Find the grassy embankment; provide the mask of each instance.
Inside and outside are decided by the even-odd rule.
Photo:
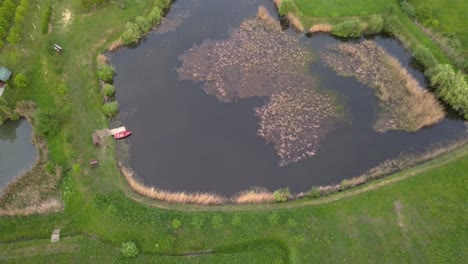
[[[98,53],[121,33],[125,23],[148,9],[149,2],[127,2],[126,9],[110,4],[89,12],[82,11],[75,1],[63,1],[53,5],[51,33],[45,36],[31,24],[39,25],[46,1],[31,1],[20,45],[5,45],[0,56],[0,62],[17,72],[25,70],[32,83],[23,90],[11,89],[3,95],[11,102],[27,98],[36,102],[40,111],[60,116],[58,131],[46,135],[50,161],[63,167],[65,174],[60,187],[64,203],[64,211],[59,213],[26,217],[0,217],[0,262],[37,262],[46,260],[61,262],[76,261],[123,260],[118,248],[123,241],[135,241],[141,253],[136,260],[176,262],[225,262],[229,260],[238,263],[247,260],[261,263],[284,262],[308,263],[313,262],[406,262],[411,261],[434,262],[460,262],[468,257],[464,250],[467,234],[463,226],[466,209],[466,178],[468,151],[466,147],[425,165],[375,183],[321,199],[300,201],[279,205],[268,205],[244,207],[200,207],[160,204],[134,194],[120,175],[113,153],[114,147],[110,138],[101,149],[94,149],[90,136],[93,130],[106,127],[107,123],[101,112],[102,103],[98,88],[95,59]],[[57,244],[47,244],[52,228],[62,228],[62,241]],[[216,253],[194,257],[173,257],[172,254],[212,250]],[[61,55],[48,51],[51,43],[57,43],[65,49]],[[100,167],[92,170],[88,168],[89,159],[99,157]],[[64,25],[61,16],[67,8],[73,16],[68,24]],[[409,176],[418,175],[388,186],[380,186]],[[381,189],[356,195],[375,186]],[[68,87],[65,94],[61,88],[63,83]]]

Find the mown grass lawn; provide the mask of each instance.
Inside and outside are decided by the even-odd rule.
[[[101,99],[98,88],[95,58],[110,42],[118,37],[126,22],[147,11],[152,1],[125,1],[126,9],[120,9],[120,3],[112,3],[91,11],[82,10],[77,1],[63,0],[53,4],[52,33],[44,35],[31,24],[39,25],[46,1],[31,1],[23,34],[23,40],[19,45],[3,47],[0,56],[0,64],[5,64],[15,71],[25,71],[31,79],[31,85],[24,90],[12,89],[3,95],[12,102],[22,99],[31,99],[37,103],[40,111],[49,111],[61,116],[60,131],[47,137],[51,162],[61,165],[66,171],[59,190],[66,208],[60,213],[27,217],[0,217],[0,263],[51,262],[124,262],[119,246],[125,241],[135,241],[141,253],[135,260],[139,262],[186,263],[255,263],[369,262],[390,263],[413,262],[433,263],[440,262],[461,262],[468,257],[465,246],[468,235],[464,220],[467,212],[467,194],[468,148],[461,149],[419,168],[404,172],[400,175],[418,175],[387,186],[358,194],[358,189],[315,200],[298,201],[286,204],[238,207],[232,206],[202,207],[161,204],[139,197],[132,192],[119,172],[114,155],[114,143],[110,139],[98,150],[92,145],[90,136],[93,130],[109,126],[101,111]],[[351,10],[340,6],[339,15],[352,15],[356,12],[378,13],[384,2],[356,1],[356,9]],[[50,233],[55,228],[61,228],[62,240],[56,244],[49,244]],[[99,156],[100,167],[92,170],[88,168],[89,160]],[[64,48],[62,55],[51,51],[49,47],[56,42]],[[63,24],[62,15],[67,10],[71,12],[70,24]],[[68,88],[66,95],[58,89],[62,83]],[[190,256],[177,256],[192,252],[205,254]]]
[[[294,0],[299,8],[305,16],[316,17],[336,17],[359,16],[386,12],[391,7],[397,8],[398,6],[397,2],[392,0],[391,1],[385,0],[355,0],[351,1],[347,0],[331,0],[327,1],[315,0]]]

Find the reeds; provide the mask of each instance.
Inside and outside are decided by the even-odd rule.
[[[108,64],[109,62],[109,58],[105,55],[100,53],[97,58],[98,65],[99,64]]]
[[[307,31],[310,33],[314,33],[323,32],[328,33],[332,31],[333,30],[333,26],[329,24],[315,24]]]
[[[304,30],[304,28],[299,18],[294,14],[290,12],[286,15],[287,20],[288,20],[290,25],[297,31],[299,32],[303,32]]]
[[[174,192],[170,192],[146,186],[138,181],[134,177],[134,173],[129,169],[124,167],[120,164],[121,169],[123,174],[130,186],[132,190],[141,195],[155,200],[171,203],[187,204],[208,205],[213,205],[225,203],[227,201],[226,198],[215,194],[205,193],[196,193]]]
[[[35,205],[31,205],[24,208],[18,208],[12,207],[0,208],[0,216],[27,216],[35,214],[41,214],[57,212],[63,209],[63,206],[59,199],[54,198],[50,198],[40,203]]]
[[[281,27],[278,21],[272,17],[270,13],[268,11],[264,6],[260,6],[258,10],[257,17],[264,22],[269,26],[276,30],[281,30]]]
[[[113,51],[115,51],[124,45],[121,39],[119,39],[115,41],[109,46],[108,50],[112,52]]]
[[[240,204],[255,204],[270,203],[275,202],[274,196],[273,193],[268,191],[269,190],[261,189],[252,189],[254,190],[250,190],[243,192],[242,192],[235,196],[231,199],[233,203]]]

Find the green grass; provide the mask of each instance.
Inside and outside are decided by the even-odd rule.
[[[351,1],[347,0],[330,0],[326,1],[316,0],[294,0],[304,16],[315,17],[321,18],[322,17],[340,17],[359,16],[386,12],[391,7],[398,7],[397,3],[396,1],[380,0],[355,0]]]
[[[412,262],[434,263],[439,262],[460,262],[468,258],[466,250],[467,230],[463,225],[467,210],[466,178],[468,169],[468,147],[464,148],[429,163],[375,183],[320,199],[300,201],[275,205],[202,207],[162,204],[138,196],[131,191],[118,170],[114,154],[115,145],[109,137],[104,148],[96,149],[91,142],[91,132],[109,126],[101,111],[102,100],[99,93],[95,59],[97,54],[120,35],[126,22],[149,10],[150,1],[125,1],[126,7],[123,11],[118,4],[108,4],[90,12],[82,10],[77,1],[66,0],[53,2],[52,34],[45,36],[31,24],[40,25],[41,13],[37,6],[45,7],[48,1],[32,0],[24,26],[23,42],[16,46],[5,45],[0,54],[0,62],[15,71],[26,71],[33,84],[24,89],[10,89],[3,95],[12,102],[22,99],[31,99],[37,103],[40,111],[52,111],[63,115],[60,132],[47,138],[51,162],[62,165],[66,174],[59,186],[66,209],[60,213],[27,217],[0,217],[0,262],[22,263],[61,262],[125,262],[120,253],[120,245],[127,241],[135,241],[141,253],[135,261],[143,262],[192,263],[275,263],[370,262],[389,263]],[[62,240],[56,244],[49,244],[50,234],[54,228],[61,228]],[[72,12],[72,23],[65,27],[61,24],[60,17],[65,8]],[[339,15],[361,15],[361,11],[340,6]],[[365,12],[380,12],[387,7],[369,3]],[[54,42],[65,48],[62,54],[47,51]],[[99,157],[100,167],[91,170],[88,164],[95,157]],[[408,32],[420,41],[419,31],[408,24]],[[213,253],[197,256],[178,256],[186,253],[208,251]],[[399,201],[402,206],[401,215],[395,212],[394,201]],[[69,88],[66,96],[58,91],[63,82]],[[176,219],[182,224],[176,230],[172,224]],[[404,222],[404,229],[398,225],[398,218]],[[402,20],[403,25],[412,21]],[[71,169],[81,167],[81,171]]]
[[[466,13],[468,9],[468,1],[458,0],[447,1],[439,0],[408,0],[413,6],[416,9],[426,4],[427,5],[431,6],[434,11],[434,16],[439,22],[438,26],[435,30],[445,33],[455,34],[456,37],[461,41],[465,55],[468,55],[468,19],[466,19]]]

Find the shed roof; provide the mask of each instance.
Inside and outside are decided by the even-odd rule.
[[[4,67],[0,67],[0,80],[4,82],[7,82],[9,79],[11,75],[11,71],[10,71]]]

